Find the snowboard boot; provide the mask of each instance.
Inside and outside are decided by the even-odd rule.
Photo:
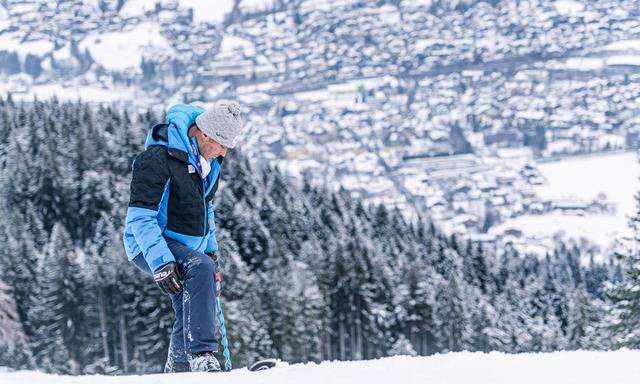
[[[189,357],[189,363],[191,372],[220,372],[221,368],[219,363],[212,351],[206,351],[204,352],[197,353]]]
[[[165,364],[164,373],[171,373],[190,372],[190,367],[189,363],[185,362],[177,362],[172,359],[168,359]]]

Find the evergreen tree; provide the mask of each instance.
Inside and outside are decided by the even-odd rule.
[[[230,348],[233,352],[232,357],[234,366],[247,366],[260,359],[271,358],[274,354],[273,343],[269,335],[266,324],[268,320],[255,310],[262,307],[261,299],[266,294],[259,289],[259,282],[255,274],[251,273],[247,265],[242,261],[236,245],[230,237],[225,229],[221,229],[216,236],[222,247],[218,252],[222,268],[222,289],[224,316],[227,322],[228,337],[230,344]]]
[[[22,326],[10,288],[0,281],[0,366],[13,366],[25,369],[33,368],[33,363],[31,354],[27,344],[27,338],[23,331]]]
[[[417,354],[413,348],[412,344],[409,342],[405,336],[401,334],[391,348],[389,352],[390,356],[402,355],[409,356],[416,356]]]
[[[118,268],[124,260],[121,253],[120,238],[111,222],[110,218],[103,214],[96,224],[95,234],[88,243],[86,255],[87,263],[83,273],[86,282],[88,305],[88,327],[91,331],[92,339],[101,341],[97,343],[91,343],[88,347],[87,353],[91,355],[91,361],[100,361],[100,368],[107,372],[112,370],[111,366],[116,365],[122,366],[122,362],[115,360],[115,352],[119,346],[115,341],[114,333],[117,334],[117,328],[113,321],[124,309],[119,294],[124,287],[120,286],[118,279]],[[99,368],[94,366],[94,370]]]
[[[82,338],[87,336],[82,333],[85,322],[84,314],[82,310],[83,306],[81,270],[77,260],[78,255],[71,242],[69,235],[60,224],[55,224],[41,263],[38,268],[37,279],[39,300],[32,308],[32,320],[36,325],[36,333],[33,340],[35,345],[36,357],[41,367],[52,372],[69,373],[80,374],[80,362],[82,358]]]
[[[418,354],[423,355],[434,353],[438,350],[434,324],[435,294],[435,287],[442,283],[441,276],[437,275],[427,259],[427,254],[417,251],[407,253],[405,261],[399,257],[397,280],[393,289],[395,297],[396,313],[400,327],[398,331],[406,337]]]
[[[436,300],[436,304],[434,315],[436,330],[436,336],[440,343],[440,347],[442,351],[452,352],[459,351],[467,348],[469,344],[469,340],[471,336],[470,321],[466,299],[465,287],[458,273],[454,272],[449,276],[448,280],[444,281],[437,287]]]
[[[638,244],[640,244],[640,192],[635,195],[636,203],[636,214],[630,219],[629,224],[634,234],[631,244],[628,244],[623,255],[626,272],[625,279],[612,289],[610,294],[614,302],[612,313],[613,321],[611,325],[611,329],[615,337],[615,345],[631,348],[640,348],[640,254]]]
[[[247,365],[259,358],[274,357],[294,362],[375,358],[395,353],[426,355],[446,351],[467,350],[518,352],[576,348],[608,348],[613,330],[620,345],[634,346],[637,315],[634,303],[637,277],[635,253],[628,252],[624,268],[616,261],[581,263],[588,255],[593,261],[593,251],[573,243],[559,243],[546,259],[518,253],[508,246],[495,253],[461,237],[445,235],[425,216],[408,222],[399,211],[381,205],[367,206],[344,191],[333,192],[316,186],[314,180],[304,179],[300,188],[279,170],[254,163],[238,151],[225,159],[216,205],[217,236],[224,277],[223,302],[235,366]],[[34,360],[38,368],[58,372],[112,373],[160,371],[164,364],[172,322],[169,298],[161,294],[152,280],[127,262],[121,245],[122,221],[126,210],[132,158],[141,150],[147,130],[160,120],[151,110],[132,116],[111,107],[50,100],[18,103],[0,98],[0,212],[5,219],[0,223],[0,278],[8,285],[0,299],[15,312],[26,340],[36,358],[29,360],[30,348],[14,367],[27,367]],[[628,276],[612,295],[616,300],[615,310],[608,314],[609,299],[603,285],[621,281],[626,270]]]

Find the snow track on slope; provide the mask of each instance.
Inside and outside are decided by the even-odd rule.
[[[378,384],[400,383],[449,384],[554,384],[601,384],[606,383],[625,384],[638,383],[640,379],[640,351],[621,350],[613,352],[598,352],[584,351],[510,355],[496,352],[487,354],[463,352],[421,357],[399,356],[369,361],[345,362],[327,362],[320,364],[297,364],[280,366],[268,371],[250,372],[246,369],[217,374],[191,373],[183,374],[109,377],[105,376],[83,376],[79,377],[59,376],[27,371],[11,373],[0,373],[0,384],[140,384],[144,383],[155,384],[302,384],[351,384],[355,383]]]

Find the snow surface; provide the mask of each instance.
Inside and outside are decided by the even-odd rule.
[[[584,9],[584,5],[580,2],[571,0],[559,0],[554,3],[554,5],[559,13],[566,16],[570,16],[576,14],[580,12]]]
[[[180,8],[192,8],[193,10],[195,22],[211,22],[215,24],[221,23],[226,15],[233,10],[234,0],[180,0]]]
[[[607,153],[540,163],[538,167],[541,173],[547,180],[548,184],[536,187],[536,191],[544,198],[569,198],[573,197],[581,199],[590,200],[596,197],[601,192],[605,193],[609,201],[615,202],[618,206],[618,213],[623,216],[633,212],[635,205],[633,196],[640,188],[640,167],[636,153],[626,152],[624,153]]]
[[[536,193],[544,199],[570,199],[591,201],[601,192],[606,195],[607,201],[616,204],[616,213],[611,215],[589,215],[585,216],[565,215],[557,212],[543,215],[524,215],[507,221],[491,230],[501,232],[508,228],[520,229],[525,235],[547,237],[562,232],[570,237],[579,238],[583,237],[606,248],[617,235],[625,235],[629,234],[628,218],[635,210],[634,194],[640,190],[640,167],[637,157],[634,153],[610,153],[606,154],[572,158],[539,164],[538,168],[549,183],[535,188]]]
[[[75,60],[71,51],[71,43],[67,43],[61,47],[57,50],[52,53],[53,58],[57,61],[60,62],[67,62],[67,61],[71,62]]]
[[[155,8],[155,2],[146,0],[127,0],[118,13],[123,17],[140,17],[144,15],[148,11],[153,11]]]
[[[602,48],[602,50],[609,51],[640,51],[640,40],[622,40],[609,44]]]
[[[578,70],[585,71],[594,70],[598,70],[604,67],[605,63],[605,59],[601,58],[579,57],[575,57],[567,59],[563,62],[552,62],[547,66],[551,69],[561,69]]]
[[[252,42],[246,39],[242,38],[232,35],[226,34],[223,38],[220,48],[220,52],[227,53],[233,52],[237,50],[244,51],[244,53],[250,56],[255,54],[255,48]]]
[[[91,103],[111,103],[118,104],[135,102],[135,105],[150,106],[154,106],[154,100],[151,99],[148,94],[133,87],[118,86],[110,88],[105,88],[95,84],[85,85],[73,85],[67,86],[60,83],[53,83],[32,85],[27,88],[25,92],[18,92],[13,84],[3,79],[0,83],[0,94],[5,94],[10,91],[14,100],[33,101],[35,96],[40,100],[48,99],[54,96],[61,100],[72,101],[82,100]]]
[[[260,11],[272,8],[275,4],[275,0],[241,0],[240,4],[240,8],[245,10],[254,11]]]
[[[7,33],[0,34],[0,51],[15,51],[22,60],[29,53],[33,55],[41,57],[54,50],[54,45],[52,42],[45,40],[37,40],[25,42],[20,42],[18,36]]]
[[[550,62],[546,67],[550,69],[562,69],[586,71],[599,70],[610,65],[625,65],[640,66],[640,56],[636,55],[611,55],[607,57],[577,57],[566,59],[568,60]],[[640,47],[633,48],[630,41],[628,47],[624,49],[620,48],[615,50],[624,50],[631,51]],[[619,47],[623,47],[622,43]]]
[[[147,384],[259,384],[322,384],[326,383],[339,384],[387,384],[391,383],[406,384],[544,384],[637,384],[640,376],[640,365],[636,364],[640,357],[640,351],[621,350],[617,351],[582,351],[511,355],[502,353],[477,353],[461,352],[422,357],[399,356],[369,361],[339,362],[327,362],[320,364],[300,364],[280,366],[268,371],[253,372],[243,369],[227,373],[208,374],[204,373],[191,373],[167,375],[127,376],[114,377],[104,376],[85,376],[75,377],[48,375],[36,372],[0,373],[0,383],[5,384]]]
[[[80,42],[79,47],[81,51],[88,49],[93,59],[108,70],[118,71],[130,68],[138,68],[142,58],[143,54],[151,51],[155,49],[162,50],[166,50],[170,49],[170,44],[161,34],[159,25],[149,22],[139,24],[131,30],[122,32],[98,33],[93,33]]]
[[[627,65],[640,66],[640,56],[636,55],[615,55],[617,56],[612,56],[606,59],[606,65]]]
[[[575,239],[586,239],[604,249],[612,245],[612,241],[621,235],[628,235],[629,231],[625,225],[627,220],[621,220],[616,216],[603,215],[581,216],[568,215],[556,212],[543,215],[525,215],[509,220],[502,224],[491,229],[490,233],[502,233],[509,229],[517,229],[530,239],[537,239],[543,244],[549,244],[545,239],[549,239],[556,234]],[[530,251],[539,255],[545,255],[549,248],[545,246],[535,247],[539,252]]]

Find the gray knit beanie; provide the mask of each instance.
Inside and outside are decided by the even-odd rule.
[[[197,116],[195,121],[198,128],[207,136],[225,146],[229,148],[234,148],[243,129],[243,123],[240,116],[241,110],[240,106],[236,101],[226,102],[221,102],[216,103],[211,109],[209,109]]]

